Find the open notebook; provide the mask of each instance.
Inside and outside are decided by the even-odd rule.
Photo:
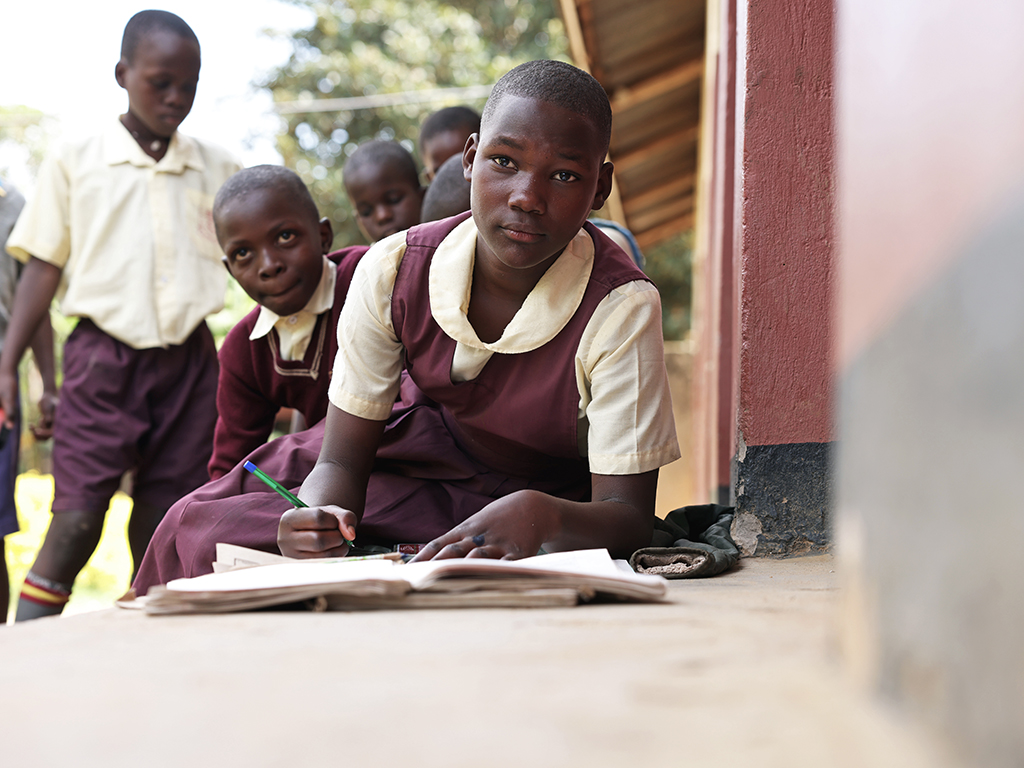
[[[150,614],[205,613],[238,611],[304,602],[313,610],[345,610],[395,608],[488,607],[536,607],[569,606],[601,597],[637,601],[657,601],[665,596],[667,581],[661,577],[634,573],[624,561],[614,561],[604,549],[546,554],[520,560],[456,559],[406,564],[388,557],[296,560],[229,545],[218,545],[218,572],[189,579],[179,579],[152,589],[146,597],[120,602],[121,607],[141,608]]]

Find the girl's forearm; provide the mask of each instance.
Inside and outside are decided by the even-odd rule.
[[[365,505],[366,482],[332,462],[320,459],[303,482],[298,495],[310,507],[335,505],[351,511],[361,518]]]
[[[553,508],[552,519],[553,533],[544,548],[552,551],[604,547],[615,557],[627,557],[638,549],[650,545],[653,529],[658,470],[637,475],[609,476],[594,475],[592,481],[592,502],[575,502],[558,499]]]
[[[324,440],[317,463],[304,482],[299,495],[310,506],[336,505],[349,510],[361,518],[365,504],[366,486],[373,466],[377,448],[384,430],[385,423],[372,421],[350,415],[331,404],[328,409]]]
[[[607,548],[613,557],[626,558],[638,549],[650,545],[653,528],[653,515],[641,512],[631,505],[620,502],[575,502],[559,500],[554,525],[555,533],[543,546],[548,551],[561,551],[596,548]]]

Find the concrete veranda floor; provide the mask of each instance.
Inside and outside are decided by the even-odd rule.
[[[336,613],[258,613],[217,616],[155,617],[115,609],[0,628],[3,766],[307,766],[348,765],[487,766],[888,766],[931,768],[950,765],[927,738],[884,707],[857,695],[840,674],[835,649],[836,581],[829,555],[785,560],[744,559],[738,569],[709,580],[672,582],[669,603],[652,605],[596,605],[565,609]]]

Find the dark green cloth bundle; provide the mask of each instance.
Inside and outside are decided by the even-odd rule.
[[[669,513],[664,520],[656,519],[651,546],[636,550],[628,561],[635,572],[657,574],[669,579],[695,578],[713,576],[730,568],[739,560],[740,552],[729,534],[735,508],[714,504],[684,506]]]

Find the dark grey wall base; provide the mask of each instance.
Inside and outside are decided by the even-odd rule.
[[[744,555],[771,556],[799,555],[825,551],[830,547],[830,518],[832,503],[832,480],[831,471],[833,443],[802,443],[780,445],[742,446],[733,467],[736,514],[732,534]]]

